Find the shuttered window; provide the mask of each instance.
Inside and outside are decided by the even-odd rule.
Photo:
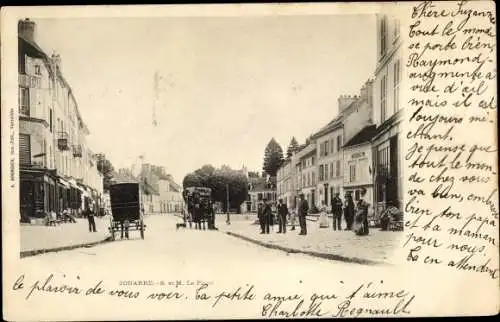
[[[25,134],[19,134],[19,161],[21,165],[30,165],[31,163],[31,153],[30,136]]]

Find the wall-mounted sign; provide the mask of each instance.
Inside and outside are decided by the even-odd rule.
[[[357,153],[353,153],[351,156],[352,159],[360,158],[365,156],[365,152],[359,152]]]

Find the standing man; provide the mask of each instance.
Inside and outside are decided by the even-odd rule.
[[[258,217],[261,230],[261,234],[263,234],[265,233],[264,228],[264,222],[263,209],[264,211],[263,203],[261,202],[258,203],[258,208],[257,213],[258,211]]]
[[[267,199],[264,199],[263,215],[262,215],[264,223],[264,232],[265,234],[269,234],[270,232],[270,228],[272,217],[272,211],[270,203]]]
[[[309,209],[309,205],[305,199],[304,194],[300,194],[299,208],[298,212],[300,228],[301,228],[299,235],[307,235],[307,230],[306,219],[307,213]]]
[[[87,210],[87,216],[89,224],[89,231],[92,232],[96,232],[96,227],[94,215],[93,209],[93,205],[91,204]]]
[[[278,208],[278,217],[279,229],[278,233],[286,233],[286,221],[288,213],[288,209],[286,204],[284,204],[282,199],[279,199]]]
[[[333,230],[336,231],[338,227],[339,232],[341,229],[342,205],[343,205],[341,198],[339,197],[339,193],[335,193],[335,197],[331,200],[333,219]]]

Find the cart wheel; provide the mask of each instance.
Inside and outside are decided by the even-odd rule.
[[[144,239],[144,231],[145,229],[144,224],[141,220],[140,227],[141,240],[142,239]]]

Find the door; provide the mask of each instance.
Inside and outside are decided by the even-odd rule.
[[[398,197],[398,183],[399,185],[398,175],[399,171],[398,166],[399,154],[398,139],[398,135],[394,135],[396,136],[391,137],[390,142],[389,170],[389,174],[387,182],[387,187],[386,202],[393,205],[397,207],[399,206]]]

